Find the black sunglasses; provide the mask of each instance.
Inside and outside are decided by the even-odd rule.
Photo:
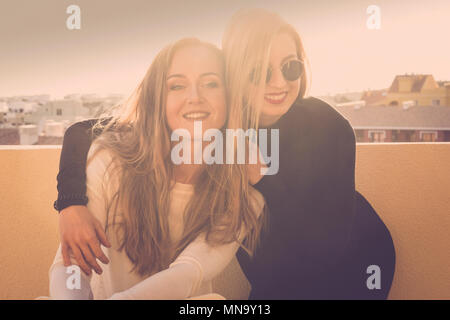
[[[280,67],[280,69],[286,81],[295,81],[299,79],[302,74],[303,74],[304,70],[303,62],[300,60],[290,60],[286,62]],[[254,83],[257,83],[259,79],[256,75],[257,74],[256,69],[253,69],[250,75],[250,81]],[[267,71],[266,82],[267,84],[270,80],[272,75],[272,69],[270,66]]]

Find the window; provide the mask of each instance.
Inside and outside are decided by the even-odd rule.
[[[383,130],[379,130],[375,131],[369,131],[369,138],[370,142],[384,142],[385,138],[385,131]]]
[[[62,110],[63,109],[60,108],[56,109],[56,114],[57,116],[61,116],[62,114]]]
[[[399,105],[398,101],[391,101],[389,104],[389,106],[398,106]]]
[[[416,139],[416,135],[414,130],[403,130],[402,133],[404,138],[404,142],[414,142]]]
[[[432,102],[432,106],[440,106],[440,100],[438,99],[433,99]]]
[[[421,131],[419,137],[420,137],[420,141],[425,142],[436,142],[437,138],[437,132],[435,131]]]
[[[391,141],[394,142],[398,142],[399,136],[399,130],[392,130],[391,133]]]
[[[363,142],[364,140],[364,130],[355,130],[356,142]]]

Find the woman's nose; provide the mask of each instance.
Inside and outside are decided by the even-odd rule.
[[[201,93],[198,87],[196,86],[192,86],[190,92],[189,90],[188,103],[192,104],[201,103],[202,101]]]
[[[270,79],[268,83],[269,86],[277,88],[282,88],[286,85],[286,81],[283,75],[281,70],[278,68],[274,68],[276,69],[272,69],[272,71]]]

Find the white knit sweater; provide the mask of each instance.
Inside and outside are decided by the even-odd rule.
[[[88,299],[92,293],[94,299],[183,299],[208,293],[212,293],[212,280],[221,273],[233,258],[239,246],[237,242],[230,243],[216,247],[210,246],[204,239],[204,234],[200,235],[190,244],[184,250],[167,269],[148,277],[143,277],[132,271],[133,265],[127,256],[124,250],[118,252],[118,242],[114,231],[108,234],[112,248],[102,248],[110,262],[105,265],[98,261],[103,270],[101,276],[94,273],[88,278],[82,271],[82,290],[67,288],[66,283],[67,279],[71,274],[66,273],[66,266],[64,268],[60,245],[57,251],[54,261],[49,271],[50,283],[50,296],[54,299]],[[108,151],[102,150],[96,154],[94,158],[89,161],[86,169],[87,183],[88,209],[101,223],[104,228],[106,222],[106,202],[117,188],[117,181],[109,176],[110,169],[108,167],[113,159]],[[170,194],[169,225],[172,243],[179,241],[183,230],[183,212],[194,191],[193,185],[176,183]],[[264,197],[255,189],[251,187],[252,205],[259,215],[264,207]],[[96,148],[95,141],[88,154],[88,160]],[[245,232],[241,232],[240,241],[245,237]],[[76,264],[76,260],[72,259],[72,263]]]

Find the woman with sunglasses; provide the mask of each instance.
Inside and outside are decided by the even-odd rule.
[[[268,229],[262,236],[260,246],[252,259],[243,251],[238,251],[238,260],[252,286],[250,299],[386,299],[390,288],[394,271],[395,253],[389,232],[381,220],[355,189],[355,139],[353,130],[348,121],[329,105],[321,100],[307,96],[308,76],[307,72],[308,62],[300,37],[296,30],[276,14],[259,9],[238,11],[232,18],[225,32],[222,43],[227,67],[226,77],[231,99],[229,103],[232,109],[244,110],[243,124],[248,127],[259,126],[279,130],[280,140],[279,172],[275,175],[260,176],[256,170],[250,170],[250,180],[265,197],[269,210]],[[371,290],[366,286],[367,268],[375,264],[382,270],[381,289]]]
[[[349,244],[352,222],[354,218],[354,180],[355,140],[353,131],[347,120],[326,103],[318,99],[306,96],[309,77],[307,73],[308,62],[300,37],[295,29],[277,15],[263,10],[245,10],[234,15],[225,32],[222,44],[227,65],[226,77],[231,99],[230,106],[240,105],[244,112],[244,124],[279,130],[280,141],[279,172],[275,175],[260,176],[255,170],[250,171],[250,179],[254,185],[265,197],[269,209],[268,230],[261,236],[261,245],[252,259],[242,251],[238,251],[238,260],[252,287],[250,299],[317,299],[340,298],[339,283],[335,281],[337,270]]]
[[[371,246],[366,246],[356,224],[354,168],[355,164],[355,139],[353,130],[347,120],[326,103],[318,99],[306,96],[308,80],[307,69],[308,64],[301,40],[296,30],[277,15],[263,10],[248,10],[239,12],[232,18],[224,35],[222,44],[226,63],[226,82],[229,92],[230,118],[238,119],[244,129],[261,127],[279,130],[279,172],[274,175],[261,176],[259,168],[249,168],[249,180],[265,197],[269,210],[267,231],[262,234],[260,246],[252,258],[242,250],[238,250],[238,260],[252,287],[249,299],[333,299],[354,298],[358,299],[387,298],[393,274],[391,242],[380,240],[379,246],[389,253],[387,259]],[[107,245],[105,237],[95,226],[96,222],[85,208],[83,171],[85,166],[85,152],[89,147],[91,138],[84,133],[90,122],[76,124],[67,130],[62,151],[58,189],[60,194],[55,206],[61,210],[60,220],[63,232],[62,236],[72,241],[78,237],[79,241],[97,249],[87,252],[87,260],[92,262],[94,254],[101,259],[101,253],[98,240],[90,241],[88,235],[98,234],[101,242]],[[383,271],[382,290],[370,292],[361,281],[361,274],[365,275],[368,264],[378,264]],[[387,239],[381,219],[376,236]],[[362,242],[358,250],[353,247],[351,240]],[[75,181],[72,186],[65,181]],[[75,172],[80,176],[75,178]]]

